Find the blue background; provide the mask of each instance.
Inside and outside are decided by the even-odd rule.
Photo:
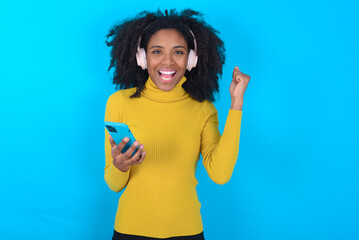
[[[230,104],[229,86],[233,68],[238,65],[241,71],[252,77],[245,95],[239,158],[230,182],[222,186],[212,183],[200,162],[197,169],[198,191],[206,240],[227,239],[261,240],[284,239],[359,239],[359,191],[358,110],[359,102],[357,97],[359,56],[358,5],[355,1],[340,0],[332,1],[307,0],[295,1],[276,0],[230,1],[146,1],[26,1],[0,2],[0,113],[1,155],[0,178],[0,239],[111,239],[119,194],[110,191],[104,180],[104,115],[106,100],[116,89],[111,82],[112,72],[108,72],[110,50],[105,43],[105,36],[114,24],[143,10],[149,10],[192,7],[204,13],[206,21],[219,30],[227,51],[220,95],[216,103],[222,132]]]

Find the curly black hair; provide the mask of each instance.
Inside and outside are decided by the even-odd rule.
[[[186,70],[185,75],[187,81],[182,85],[186,92],[194,99],[198,101],[209,100],[215,102],[214,94],[219,92],[218,78],[222,76],[222,66],[225,61],[225,50],[223,41],[218,36],[218,31],[213,28],[204,21],[202,13],[190,9],[186,9],[178,13],[175,9],[171,9],[168,14],[167,10],[163,13],[159,10],[152,12],[144,11],[140,13],[134,18],[130,19],[126,19],[118,25],[114,25],[106,37],[108,39],[113,36],[111,41],[106,41],[107,46],[112,46],[111,55],[111,60],[108,72],[112,67],[116,67],[113,76],[113,83],[117,85],[117,88],[124,89],[136,87],[136,92],[130,97],[140,97],[142,91],[148,78],[148,72],[137,65],[136,56],[137,48],[139,39],[141,39],[140,46],[146,50],[148,42],[153,34],[162,29],[175,29],[183,35],[190,49],[194,49],[194,40],[190,30],[192,31],[196,39],[198,60],[196,67],[190,71]]]

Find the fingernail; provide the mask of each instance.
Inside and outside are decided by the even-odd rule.
[[[140,147],[141,151],[144,147],[142,144]]]
[[[130,141],[128,140],[130,139],[126,137],[124,140],[126,142]]]

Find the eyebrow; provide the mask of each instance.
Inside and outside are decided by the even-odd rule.
[[[150,47],[150,49],[155,48],[164,48],[164,47],[159,45],[155,45],[155,46]],[[187,49],[183,46],[179,45],[180,46],[175,46],[172,48],[180,48]]]

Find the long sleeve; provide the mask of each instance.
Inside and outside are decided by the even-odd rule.
[[[220,134],[218,127],[218,115],[217,111],[212,103],[209,102],[207,110],[209,113],[202,131],[201,138],[201,151],[203,159],[203,164],[208,174],[213,181],[218,184],[225,184],[231,177],[238,155],[239,149],[240,131],[242,111],[232,110],[230,108],[222,137]]]
[[[129,174],[131,169],[126,172],[123,172],[115,167],[113,164],[113,159],[111,155],[111,145],[109,141],[109,133],[105,128],[105,158],[106,162],[105,169],[105,173],[104,177],[106,182],[110,189],[116,192],[120,192],[126,185],[129,179]],[[109,97],[107,102],[105,116],[105,121],[117,122],[121,122],[121,116],[120,109],[121,107],[120,102],[119,95],[114,94]]]

